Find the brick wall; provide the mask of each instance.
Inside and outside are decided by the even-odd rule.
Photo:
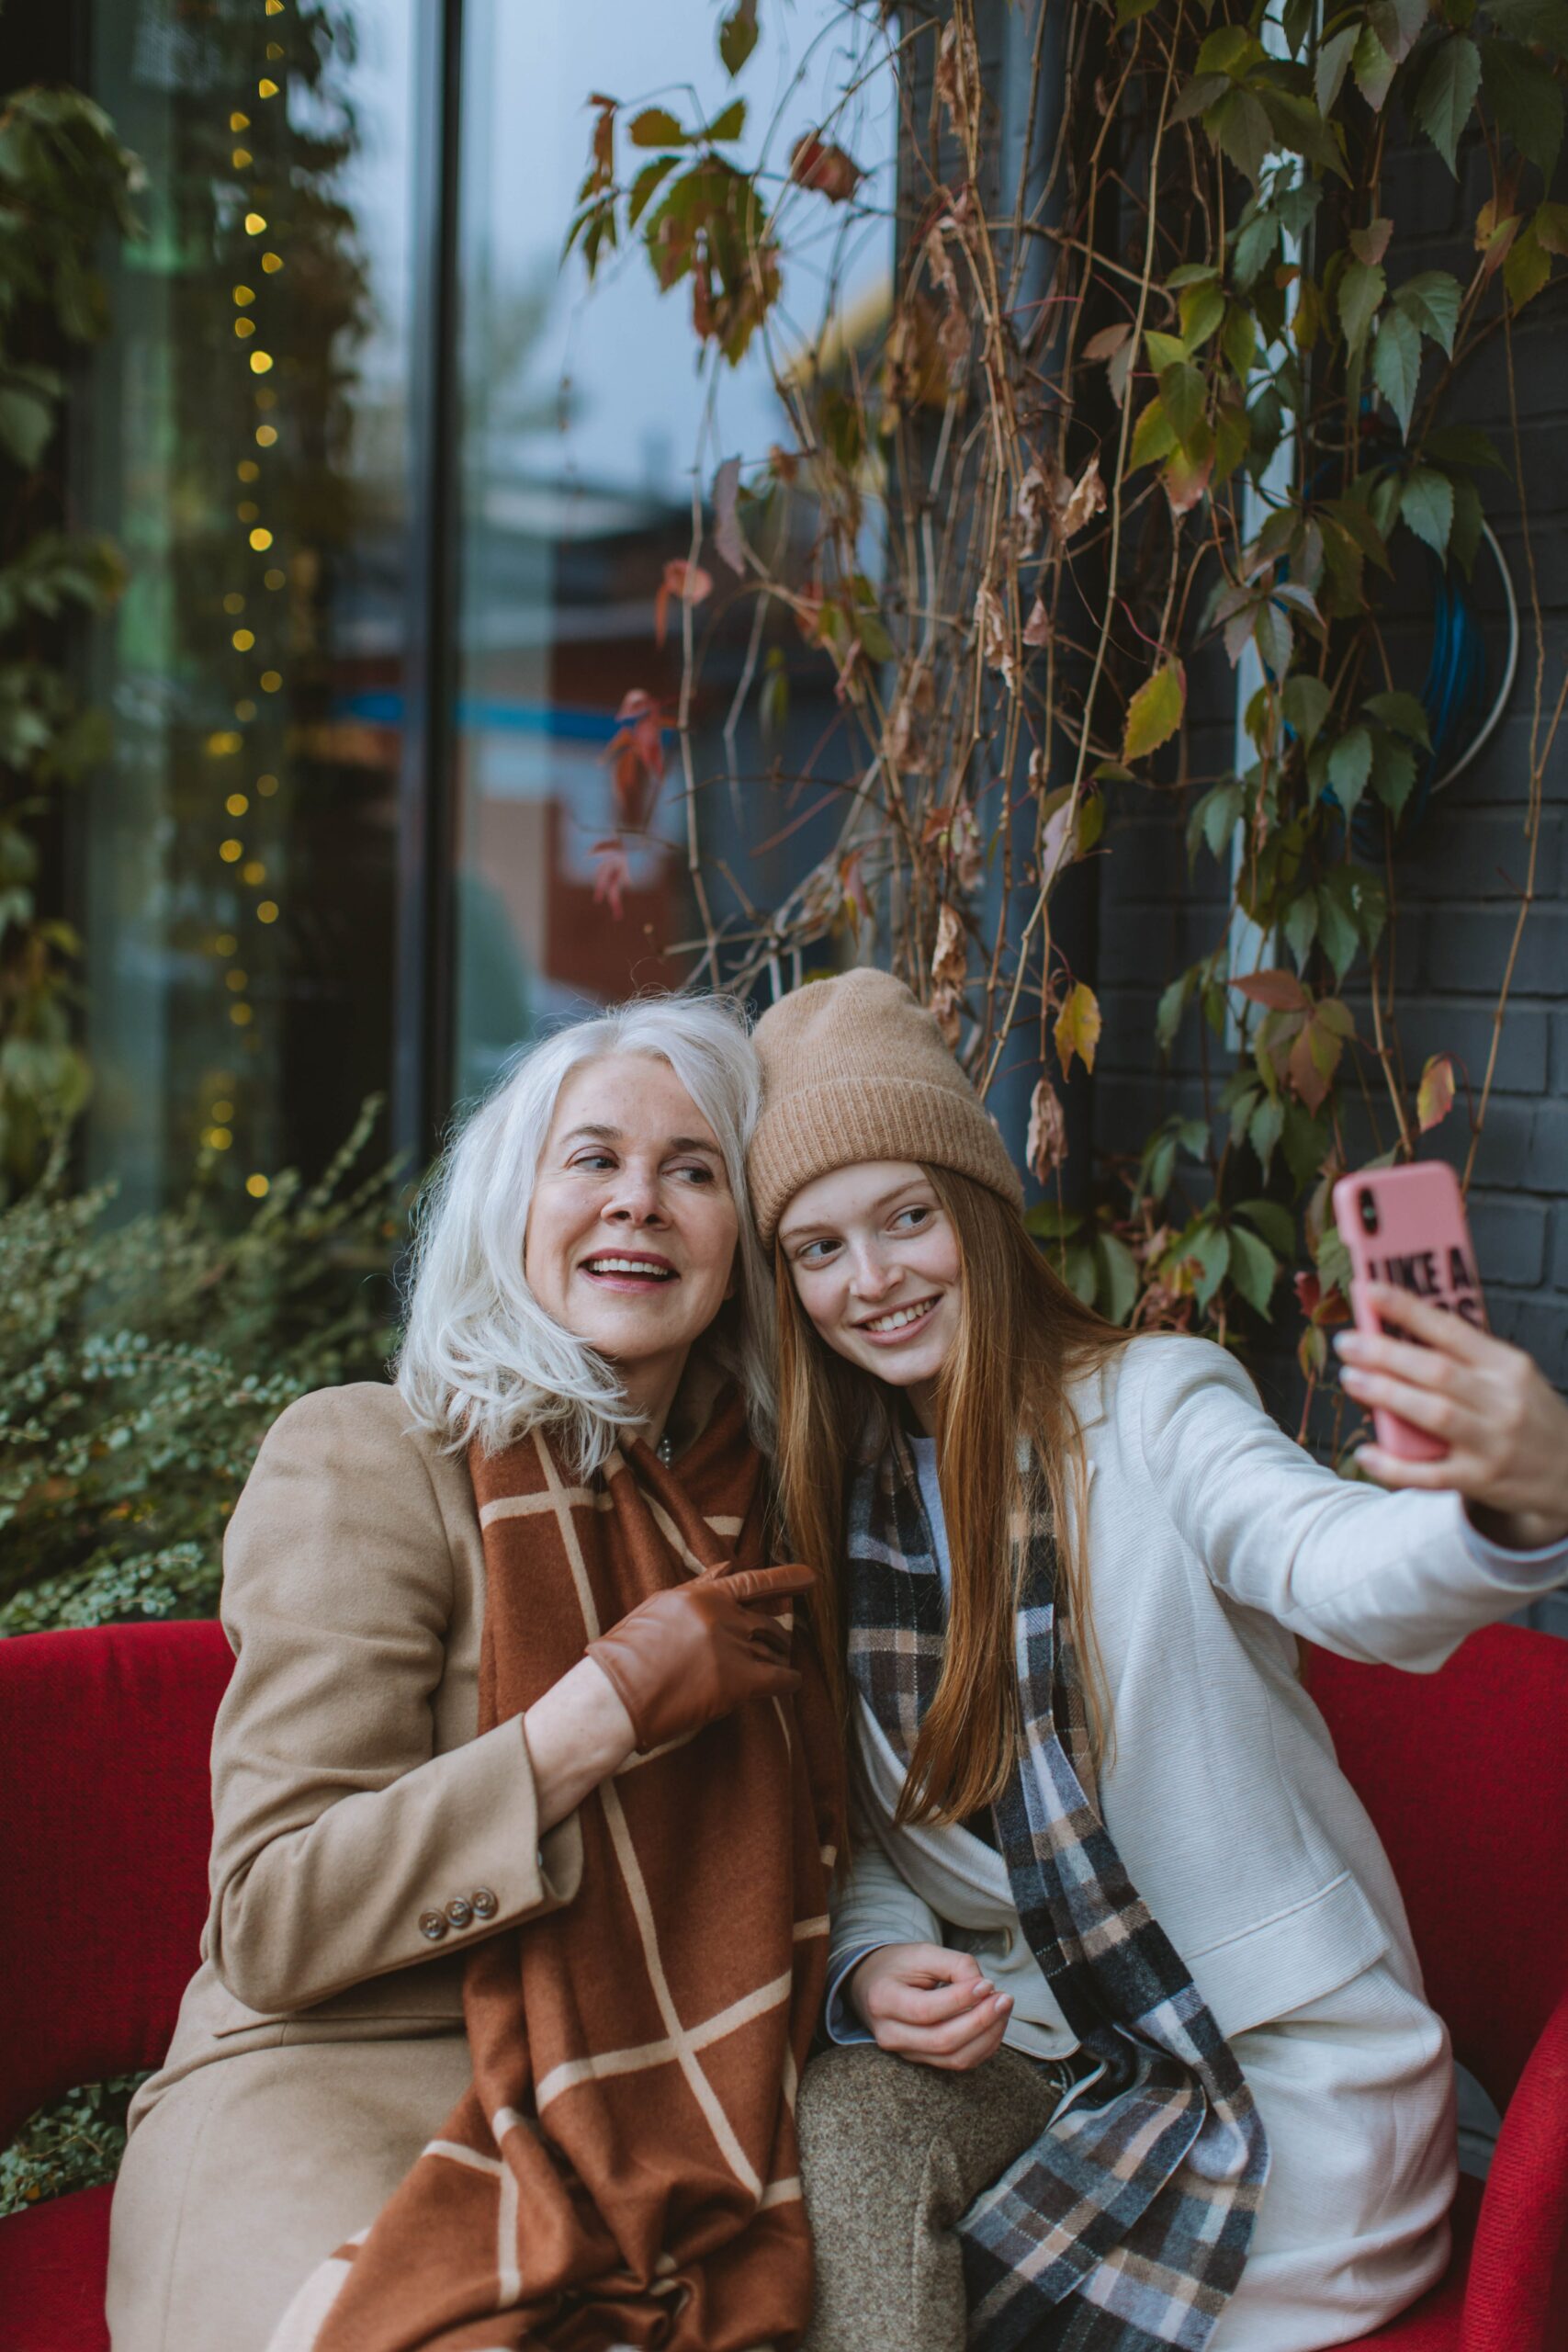
[[[1527,860],[1524,823],[1535,659],[1518,492],[1511,477],[1491,472],[1482,480],[1483,505],[1515,575],[1524,630],[1517,677],[1502,723],[1478,761],[1434,801],[1398,850],[1393,956],[1407,1067],[1416,1072],[1428,1053],[1450,1050],[1480,1089]],[[1526,926],[1470,1197],[1473,1227],[1495,1328],[1529,1349],[1558,1386],[1568,1386],[1568,729],[1549,763],[1532,910]],[[1224,918],[1222,876],[1204,850],[1190,878],[1181,839],[1185,798],[1172,789],[1128,788],[1109,827],[1098,876],[1099,986],[1107,1023],[1092,1096],[1096,1155],[1136,1152],[1150,1126],[1168,1111],[1201,1107],[1199,1021],[1190,1015],[1168,1063],[1160,1066],[1152,1041],[1154,1005],[1166,980],[1220,936]],[[1544,695],[1549,707],[1568,660],[1568,381],[1562,370],[1564,290],[1553,286],[1515,327],[1514,353],[1526,492],[1545,631]],[[1474,164],[1458,190],[1435,155],[1404,156],[1389,203],[1394,219],[1428,224],[1421,236],[1398,236],[1388,258],[1391,280],[1436,266],[1465,273],[1471,261],[1464,232],[1483,194]],[[1234,721],[1231,674],[1223,661],[1205,656],[1190,673],[1190,774],[1210,780],[1231,763]],[[1506,458],[1510,455],[1506,358],[1499,337],[1456,384],[1448,416],[1488,428]],[[1292,1427],[1299,1410],[1294,1304],[1283,1289],[1254,1363],[1272,1406]],[[1418,559],[1401,570],[1403,612],[1390,633],[1395,662],[1418,684],[1430,635],[1428,588]],[[1493,684],[1499,684],[1506,636],[1502,589],[1484,547],[1477,560],[1472,594],[1485,631]],[[1469,1139],[1461,1103],[1424,1148],[1462,1161]],[[1386,1105],[1376,1142],[1364,1117],[1354,1121],[1358,1157],[1391,1140]],[[1568,1634],[1568,1598],[1543,1605],[1536,1617]]]

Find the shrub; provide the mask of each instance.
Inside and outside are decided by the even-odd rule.
[[[177,1209],[116,1223],[112,1188],[75,1193],[55,1178],[0,1214],[0,1633],[210,1613],[217,1604],[221,1532],[266,1428],[291,1400],[315,1387],[382,1374],[391,1340],[389,1272],[403,1223],[395,1174],[360,1170],[374,1112],[371,1104],[321,1182],[310,1187],[285,1173],[240,1230],[227,1229],[199,1187]]]

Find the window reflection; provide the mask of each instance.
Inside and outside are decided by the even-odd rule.
[[[465,432],[459,605],[457,1094],[480,1091],[538,1023],[642,986],[674,985],[693,974],[701,926],[687,872],[687,788],[674,728],[681,688],[681,605],[669,612],[669,643],[656,643],[656,605],[667,566],[694,555],[694,487],[705,495],[723,457],[760,459],[784,435],[777,394],[760,343],[735,373],[700,374],[686,292],[660,298],[639,251],[626,254],[587,292],[579,256],[558,266],[587,153],[590,93],[607,90],[629,104],[693,80],[721,89],[711,0],[601,0],[591,9],[466,0],[460,288]],[[759,742],[752,603],[728,574],[694,620],[704,650],[690,745],[710,887],[729,915],[784,892],[821,844]],[[803,0],[780,17],[740,85],[783,155],[832,74],[828,47],[854,18],[837,0]],[[831,679],[820,659],[805,664],[791,725],[802,749],[833,725]],[[840,278],[840,296],[874,310],[890,270],[891,217]],[[891,176],[892,120],[863,125],[860,152]],[[810,264],[792,286],[794,333],[815,332]],[[728,754],[722,732],[744,675],[752,682]]]
[[[128,553],[131,582],[105,652],[98,693],[115,715],[115,752],[85,829],[90,1046],[96,1079],[90,1155],[136,1205],[182,1187],[199,1149],[224,1182],[258,1193],[282,1159],[319,1162],[342,1136],[366,1088],[385,1082],[391,1001],[396,723],[341,716],[345,689],[394,695],[400,680],[412,0],[378,0],[375,9],[276,3],[190,11],[166,0],[94,0],[95,86],[146,168],[144,240],[123,254],[114,291],[115,331],[92,385],[88,506]]]

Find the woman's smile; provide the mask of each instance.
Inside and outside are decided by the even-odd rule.
[[[922,1326],[940,1303],[939,1295],[931,1294],[912,1304],[903,1306],[859,1324],[857,1328],[875,1344],[899,1343],[913,1337],[919,1327]]]

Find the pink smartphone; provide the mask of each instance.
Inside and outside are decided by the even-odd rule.
[[[1336,1224],[1352,1261],[1351,1307],[1357,1329],[1377,1336],[1384,1328],[1362,1303],[1361,1287],[1370,1279],[1397,1284],[1484,1329],[1486,1317],[1462,1197],[1455,1172],[1445,1163],[1436,1161],[1366,1170],[1340,1178],[1332,1191]],[[1441,1460],[1448,1447],[1384,1408],[1373,1408],[1377,1442],[1390,1453],[1406,1460]]]

